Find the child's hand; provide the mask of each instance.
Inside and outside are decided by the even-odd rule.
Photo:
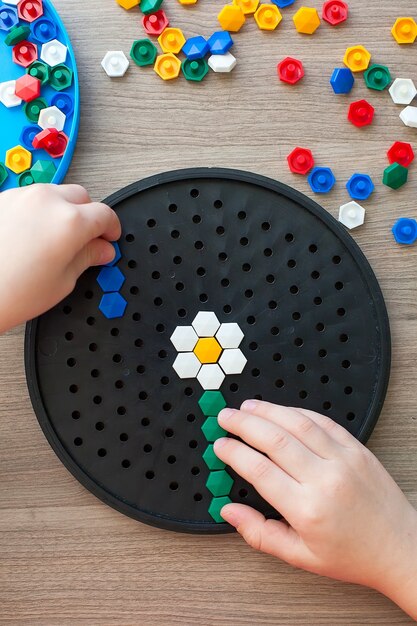
[[[286,521],[266,520],[262,514],[247,506],[239,504],[226,505],[222,510],[222,517],[237,529],[250,546],[278,557],[294,565],[318,574],[373,587],[390,597],[417,619],[417,514],[398,487],[373,454],[345,430],[330,419],[311,411],[278,406],[264,402],[250,400],[243,403],[241,410],[223,409],[218,419],[221,426],[242,439],[245,443],[232,438],[221,438],[215,444],[215,454],[256,488],[260,495],[282,514]]]
[[[82,187],[75,185],[36,185],[25,188],[11,190],[0,193],[0,332],[29,319],[49,309],[71,292],[79,275],[90,266],[106,264],[114,258],[115,250],[109,242],[119,239],[121,232],[120,223],[115,213],[104,204],[92,202],[88,194]]]

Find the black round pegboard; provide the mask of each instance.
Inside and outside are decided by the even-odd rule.
[[[177,325],[190,325],[199,311],[214,311],[221,322],[238,322],[245,335],[240,347],[248,360],[242,375],[228,375],[220,388],[228,404],[237,408],[245,398],[254,397],[285,405],[306,407],[327,414],[364,442],[370,436],[382,406],[390,372],[390,334],[387,314],[381,291],[366,258],[344,228],[317,204],[291,188],[258,175],[233,170],[204,168],[171,172],[140,181],[112,195],[105,201],[117,211],[124,229],[120,244],[122,256],[118,266],[126,277],[121,293],[128,303],[123,318],[107,320],[98,309],[102,293],[97,281],[98,269],[89,269],[80,279],[73,293],[61,304],[27,325],[25,358],[28,384],[34,409],[46,437],[63,463],[85,487],[111,506],[140,521],[172,530],[217,533],[231,530],[226,523],[215,523],[207,511],[212,497],[205,485],[209,471],[201,457],[207,445],[201,429],[204,419],[197,402],[204,391],[196,379],[181,380],[171,366],[177,354],[170,338]],[[270,507],[229,468],[235,481],[230,496],[233,501],[247,503],[271,515]]]

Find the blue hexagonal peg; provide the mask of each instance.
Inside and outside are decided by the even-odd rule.
[[[113,319],[118,318],[123,316],[126,308],[127,304],[126,300],[117,292],[104,294],[101,300],[99,305],[99,309],[107,319]]]
[[[214,32],[208,40],[208,44],[210,48],[210,54],[225,54],[233,45],[233,39],[228,31],[218,31]]]
[[[359,200],[367,200],[374,190],[374,185],[369,175],[356,173],[352,175],[352,176],[346,184],[346,187],[350,196],[354,199]]]
[[[354,76],[352,72],[349,68],[335,68],[330,79],[330,83],[332,87],[335,94],[348,94],[352,89],[355,81]]]
[[[405,245],[409,245],[414,244],[417,240],[417,221],[412,218],[399,218],[392,228],[392,231],[396,242]]]
[[[119,245],[117,242],[111,242],[116,252],[115,257],[112,262],[107,263],[105,267],[111,267],[117,264],[121,258],[121,253]]]
[[[182,52],[186,55],[188,59],[193,60],[197,59],[202,58],[210,51],[210,47],[208,41],[204,37],[200,36],[196,36],[188,39],[182,48]]]
[[[313,192],[318,193],[328,193],[332,189],[335,184],[336,180],[331,169],[326,167],[314,167],[311,171],[308,177],[308,182]]]
[[[125,281],[125,277],[118,267],[103,267],[100,272],[97,278],[97,281],[101,288],[105,293],[110,292],[114,292],[119,291]]]

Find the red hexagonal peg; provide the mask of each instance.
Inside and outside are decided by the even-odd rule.
[[[322,18],[326,21],[333,26],[335,26],[343,22],[347,19],[348,15],[348,5],[342,0],[328,0],[323,4],[322,11]]]
[[[68,137],[63,131],[59,131],[53,128],[48,128],[38,133],[34,138],[32,144],[35,149],[44,149],[48,154],[54,158],[58,158],[63,156],[68,144]]]
[[[414,152],[412,147],[410,143],[396,141],[390,148],[387,152],[388,159],[391,164],[396,162],[400,164],[405,167],[408,167],[414,159]]]
[[[38,59],[38,50],[36,44],[25,40],[20,42],[13,47],[12,53],[13,61],[17,64],[22,66],[26,68]]]
[[[358,127],[362,127],[371,124],[373,120],[374,114],[374,107],[370,103],[365,100],[359,100],[361,101],[352,102],[349,107],[348,114],[348,120],[353,124]]]
[[[295,84],[304,77],[304,70],[302,62],[294,58],[286,57],[277,66],[277,71],[279,79],[284,82],[291,84]]]
[[[169,21],[164,11],[160,10],[152,14],[144,15],[142,21],[143,27],[145,31],[148,35],[159,36],[165,29],[169,25]]]
[[[41,90],[41,81],[34,77],[29,74],[25,74],[16,80],[15,95],[25,102],[29,102],[39,97]]]
[[[39,18],[39,17],[43,15],[43,5],[42,0],[20,0],[18,7],[18,14],[21,19],[28,22],[32,22]]]
[[[291,172],[298,174],[305,175],[313,168],[314,164],[314,158],[311,151],[308,149],[300,147],[296,147],[287,157],[288,164]]]

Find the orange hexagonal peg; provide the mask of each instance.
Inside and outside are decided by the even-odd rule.
[[[169,80],[177,78],[179,74],[181,67],[181,61],[172,53],[169,52],[164,54],[157,56],[154,67],[154,71],[164,80]]]
[[[276,5],[272,4],[261,4],[257,10],[254,16],[257,24],[260,29],[265,30],[275,30],[281,21],[282,20],[282,16]]]
[[[370,64],[371,55],[365,47],[361,45],[356,46],[347,48],[344,57],[343,61],[346,66],[353,72],[357,72],[366,70]]]
[[[252,14],[254,14],[259,4],[259,0],[233,0],[233,4],[240,7],[245,15]]]
[[[320,25],[320,18],[318,12],[315,8],[307,7],[300,7],[298,11],[294,14],[293,19],[295,26],[297,31],[301,33],[310,35],[314,33]]]
[[[27,150],[21,146],[17,145],[6,152],[6,157],[5,161],[6,167],[18,175],[31,167],[32,159],[32,154]]]
[[[243,11],[241,7],[236,5],[225,5],[218,15],[218,20],[223,30],[234,32],[238,32],[245,22],[245,16]]]
[[[181,29],[177,28],[166,28],[158,38],[158,41],[163,51],[164,52],[179,53],[185,43],[185,38]]]
[[[216,363],[220,356],[222,349],[220,345],[217,340],[213,337],[209,337],[207,338],[200,338],[197,343],[194,349],[194,353],[197,357],[201,363]]]
[[[399,17],[395,22],[392,28],[391,32],[397,43],[402,44],[413,44],[417,37],[417,24],[415,20],[411,17]]]
[[[140,0],[116,0],[117,3],[123,8],[127,10],[129,10],[140,4]]]

